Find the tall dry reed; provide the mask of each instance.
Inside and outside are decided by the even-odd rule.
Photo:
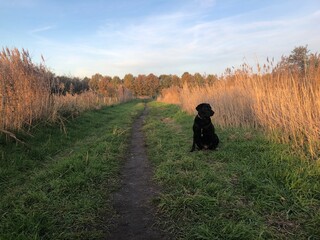
[[[311,62],[307,72],[303,76],[300,72],[289,69],[284,69],[280,71],[270,71],[270,67],[263,67],[264,73],[254,74],[248,66],[222,77],[222,79],[209,86],[190,88],[187,84],[179,91],[174,91],[166,90],[171,94],[175,93],[179,95],[173,99],[180,99],[180,103],[183,109],[190,113],[195,113],[195,107],[202,102],[207,102],[212,105],[216,113],[213,118],[215,123],[221,126],[248,127],[261,128],[268,131],[276,140],[283,142],[290,142],[295,147],[303,150],[315,158],[319,158],[320,146],[320,65],[316,62]],[[170,103],[170,98],[162,97]]]
[[[170,88],[166,88],[161,91],[161,93],[157,99],[157,100],[161,102],[165,102],[173,104],[180,104],[181,102],[180,95],[181,97],[180,91],[181,93],[181,88],[180,88],[176,86],[171,86]]]
[[[13,132],[21,130],[26,130],[33,126],[34,122],[43,121],[59,122],[64,125],[63,120],[65,116],[75,116],[86,110],[99,108],[104,105],[109,105],[130,100],[134,97],[129,90],[120,85],[113,90],[115,94],[113,97],[108,97],[91,92],[87,92],[77,95],[68,94],[65,96],[52,94],[52,90],[54,83],[54,74],[47,70],[44,64],[34,64],[31,59],[28,51],[24,50],[12,49],[5,48],[0,53],[0,134],[3,133],[18,140]]]
[[[50,120],[54,122],[61,120],[61,117],[69,116],[74,117],[87,110],[99,109],[103,106],[107,106],[128,101],[133,99],[133,95],[131,91],[121,86],[119,86],[115,97],[107,97],[96,93],[92,91],[89,91],[79,94],[54,95],[54,102]]]
[[[52,76],[43,64],[36,65],[32,62],[28,52],[24,50],[20,51],[16,49],[11,50],[7,48],[0,51],[0,130],[18,130],[25,126],[31,126],[34,121],[45,118],[49,115],[53,104],[53,101],[50,93]]]

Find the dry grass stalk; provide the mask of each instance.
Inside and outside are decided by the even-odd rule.
[[[34,65],[32,62],[28,52],[24,50],[20,51],[17,49],[10,50],[7,48],[0,51],[0,129],[11,131],[12,130],[19,130],[26,126],[31,126],[35,120],[43,119],[50,114],[51,109],[53,102],[50,92],[51,82],[51,76],[50,74],[43,65]]]
[[[0,132],[18,141],[13,132],[29,128],[37,121],[48,121],[59,122],[65,132],[64,119],[65,116],[75,116],[84,111],[91,109],[97,109],[104,105],[109,105],[130,100],[134,97],[129,90],[120,85],[115,92],[114,97],[105,97],[92,92],[88,92],[78,95],[67,94],[66,96],[60,95],[61,96],[51,94],[53,79],[53,75],[43,64],[37,65],[32,62],[30,57],[28,51],[24,50],[20,51],[16,49],[11,50],[7,48],[0,51]]]
[[[180,103],[183,109],[190,113],[195,113],[195,107],[202,102],[207,102],[212,104],[216,113],[213,120],[222,127],[229,126],[262,128],[266,130],[277,140],[281,142],[291,142],[295,148],[302,149],[314,158],[319,158],[320,146],[320,69],[319,64],[311,62],[307,72],[303,77],[299,72],[288,69],[275,72],[270,72],[270,66],[258,67],[263,70],[264,74],[253,74],[251,69],[247,66],[230,74],[223,76],[223,80],[217,81],[212,86],[196,87],[191,88],[185,84],[181,90],[169,93],[163,92],[166,102],[172,102],[176,103],[176,99],[180,99]],[[172,96],[175,92],[176,96]]]
[[[75,95],[70,94],[62,95],[58,96],[58,95],[54,96],[54,103],[51,116],[49,121],[56,122],[60,122],[61,116],[69,116],[74,117],[78,115],[82,112],[92,109],[99,109],[103,106],[113,105],[118,103],[128,101],[133,98],[132,93],[127,89],[121,86],[120,85],[117,91],[116,97],[107,97],[96,93],[92,91],[88,91],[81,94],[73,94]]]
[[[181,100],[180,99],[180,93],[181,89],[179,87],[175,86],[170,86],[172,87],[164,89],[161,91],[161,95],[160,95],[157,100],[161,102],[166,102],[174,104],[180,104]]]

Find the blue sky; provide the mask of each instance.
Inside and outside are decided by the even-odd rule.
[[[42,54],[49,68],[58,75],[89,77],[96,73],[106,75],[123,77],[126,73],[139,74],[176,74],[180,76],[184,72],[207,74],[222,74],[227,67],[236,67],[245,62],[253,65],[266,62],[267,57],[279,60],[282,55],[288,55],[295,46],[307,46],[313,52],[320,52],[320,0],[194,0],[112,0],[0,0],[0,47],[14,47],[27,49],[31,55],[34,62],[39,63]]]

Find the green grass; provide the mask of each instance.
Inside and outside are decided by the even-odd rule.
[[[134,101],[113,107],[106,107],[101,110],[86,112],[76,119],[66,124],[67,130],[66,136],[57,126],[39,126],[32,131],[33,136],[19,135],[23,140],[28,143],[28,147],[9,142],[0,139],[0,239],[102,239],[107,233],[111,225],[114,214],[109,197],[110,193],[116,189],[117,185],[119,169],[127,148],[127,142],[133,120],[143,108],[143,103]]]
[[[199,151],[191,153],[193,116],[189,116],[181,111],[177,106],[151,102],[149,114],[144,129],[146,133],[148,146],[148,154],[155,167],[155,178],[161,185],[164,193],[156,201],[164,223],[170,231],[174,232],[178,239],[305,239],[320,239],[320,166],[309,161],[301,159],[290,151],[290,147],[269,142],[263,134],[249,129],[216,129],[221,141],[218,151]]]
[[[248,129],[216,129],[221,141],[219,150],[190,152],[192,141],[192,129],[193,117],[184,113],[176,106],[152,102],[144,129],[146,133],[149,158],[155,167],[155,178],[162,185],[163,193],[155,202],[158,207],[162,223],[180,239],[320,239],[320,165],[301,159],[290,151],[290,147],[269,142],[261,133]],[[126,153],[128,138],[133,120],[143,110],[143,104],[138,102],[124,104],[85,113],[74,120],[67,123],[67,136],[56,126],[39,126],[32,131],[33,136],[19,135],[21,139],[28,143],[28,147],[0,139],[0,239],[103,239],[107,234],[115,214],[110,202],[109,194],[117,188],[119,168]]]

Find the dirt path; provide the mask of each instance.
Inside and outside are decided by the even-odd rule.
[[[118,222],[116,227],[108,239],[113,240],[155,240],[170,239],[162,232],[155,227],[155,210],[152,206],[151,200],[156,196],[159,191],[152,181],[153,172],[147,157],[143,133],[142,128],[144,119],[147,113],[147,108],[145,108],[142,115],[134,122],[129,153],[122,171],[122,186],[120,190],[114,194],[113,198],[114,206],[119,216]]]

